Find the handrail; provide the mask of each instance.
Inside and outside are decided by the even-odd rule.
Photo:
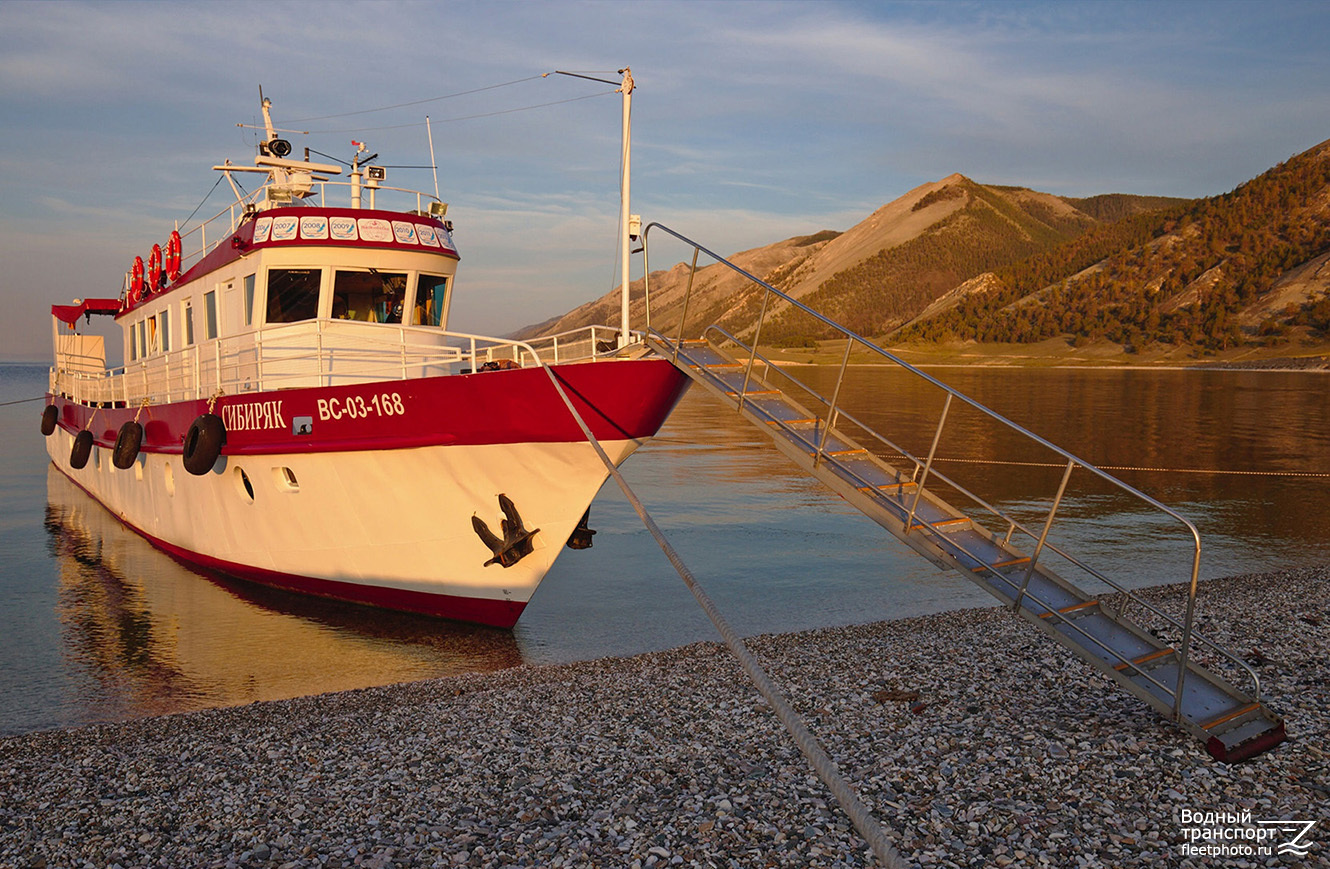
[[[1110,577],[1097,570],[1051,542],[1045,542],[1045,548],[1143,608],[1179,631],[1185,627],[1182,623]],[[1033,541],[1040,536],[1016,518],[1006,513],[943,472],[933,468],[930,474],[1008,526],[1007,539],[1018,530]],[[897,455],[913,464],[916,475],[924,464],[922,460],[847,412],[840,410],[837,415],[849,420],[865,433],[888,447]],[[761,353],[756,356],[773,372],[778,373],[824,405],[829,401],[812,387],[783,368],[776,367]],[[768,421],[784,431],[789,435],[814,445],[780,418],[768,417]],[[1194,638],[1226,657],[1234,657],[1225,647],[1201,634],[1195,634]],[[742,348],[747,346],[721,327],[712,323],[703,334],[716,332]],[[1236,663],[1246,670],[1259,695],[1260,676],[1244,660],[1236,659]],[[839,472],[870,488],[871,482],[843,465]],[[977,561],[982,560],[966,551],[944,536],[938,537]],[[854,439],[842,434],[842,438],[855,447],[861,446]],[[1006,577],[986,566],[987,571],[1007,582]],[[819,444],[825,441],[828,427],[823,427]],[[1125,610],[1125,604],[1118,604],[1119,614]],[[1146,676],[1152,683],[1159,684],[1153,679]],[[1174,693],[1165,687],[1166,693]],[[1038,598],[1031,598],[1042,604]]]
[[[270,184],[266,182],[252,192],[228,204],[217,213],[181,234],[183,250],[187,241],[197,233],[199,237],[199,244],[194,249],[182,252],[181,265],[182,271],[205,256],[216,247],[242,223],[246,214],[251,213],[267,200],[266,192]],[[426,203],[443,201],[433,194],[409,188],[380,185],[373,188],[363,183],[359,186],[362,192],[370,190],[406,194],[416,200],[416,213],[424,213]],[[350,181],[336,181],[330,180],[312,182],[319,188],[317,194],[322,201],[323,207],[342,207],[328,204],[326,187],[345,187],[349,189],[355,185]],[[207,228],[226,217],[228,228],[209,242]],[[346,207],[351,207],[351,199],[348,195]],[[236,168],[242,168],[243,164],[236,164]]]
[[[1064,489],[1072,468],[1080,467],[1128,495],[1175,520],[1190,539],[1192,555],[1185,616],[1181,622],[1166,615],[1114,581],[1106,584],[1146,607],[1183,631],[1178,681],[1174,693],[1174,718],[1181,717],[1181,704],[1193,636],[1245,671],[1253,683],[1256,700],[1260,700],[1260,680],[1254,669],[1234,653],[1194,632],[1193,628],[1198,587],[1201,545],[1200,536],[1194,524],[1166,505],[945,384],[864,337],[825,316],[706,247],[660,223],[650,222],[641,233],[644,258],[648,255],[650,235],[654,229],[665,233],[693,249],[693,263],[683,301],[677,341],[681,344],[686,333],[686,316],[695,280],[699,251],[764,290],[751,348],[723,330],[719,331],[748,353],[744,384],[738,397],[741,409],[752,368],[759,355],[759,339],[773,297],[811,317],[847,341],[845,361],[856,344],[945,393],[947,410],[955,398],[1008,429],[1062,457],[1068,465],[1061,487]],[[917,472],[931,473],[931,458],[922,468],[916,458],[891,444],[870,427],[849,416],[836,406],[846,366],[842,364],[831,403],[812,390],[807,390],[828,408],[826,423],[828,429],[843,416],[852,420],[856,426],[911,459]],[[1039,546],[1064,555],[1046,540],[1061,499],[1061,490],[1047,518]],[[946,419],[945,410],[934,436],[934,449]],[[652,328],[651,333],[667,343],[672,339]],[[999,511],[992,511],[1015,527],[1019,524]],[[925,480],[919,480],[916,500],[922,492]],[[650,270],[644,276],[649,295]],[[782,370],[781,375],[800,382]],[[1100,573],[1090,570],[1091,574],[1102,579]]]
[[[66,357],[59,356],[50,373],[51,392],[88,404],[129,406],[145,400],[157,402],[197,400],[255,390],[401,380],[454,372],[455,367],[478,368],[486,362],[505,359],[527,368],[591,359],[609,353],[599,349],[598,337],[607,332],[619,333],[605,326],[589,326],[548,337],[527,341],[398,324],[368,324],[341,320],[317,319],[286,324],[273,324],[145,357],[129,364],[93,372],[65,365]]]

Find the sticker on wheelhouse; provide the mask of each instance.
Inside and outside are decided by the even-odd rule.
[[[347,419],[363,419],[372,416],[379,417],[400,416],[405,414],[405,407],[401,396],[398,392],[374,394],[368,398],[362,395],[353,395],[340,399],[336,397],[316,400],[320,421]]]

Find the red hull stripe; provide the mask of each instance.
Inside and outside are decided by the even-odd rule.
[[[473,598],[351,583],[294,575],[228,562],[191,552],[133,529],[160,549],[186,562],[255,583],[299,593],[387,609],[402,611],[508,629],[514,627],[526,605],[519,602]]]
[[[379,587],[289,574],[235,563],[199,554],[162,540],[121,519],[121,524],[138,534],[155,547],[183,562],[259,584],[319,597],[508,629],[512,628],[525,608],[526,603],[427,593],[387,587]],[[96,500],[94,495],[72,478],[68,479]]]
[[[283,389],[219,398],[213,409],[227,426],[224,456],[398,449],[427,446],[581,442],[585,438],[542,368],[531,368],[334,387]],[[688,384],[687,378],[663,358],[563,365],[552,369],[598,439],[649,438],[657,432]],[[206,401],[187,401],[144,408],[94,408],[56,397],[60,426],[70,432],[90,429],[98,446],[113,447],[121,424],[137,416],[144,428],[143,451],[178,455],[192,420],[209,409]]]

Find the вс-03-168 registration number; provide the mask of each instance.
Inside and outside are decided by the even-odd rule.
[[[405,410],[402,398],[398,392],[374,394],[368,398],[360,395],[354,395],[341,398],[317,399],[318,414],[321,421],[347,419],[362,419],[371,416],[404,416]]]

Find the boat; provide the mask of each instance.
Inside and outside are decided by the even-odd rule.
[[[449,322],[460,254],[440,195],[390,185],[362,142],[346,167],[296,158],[272,121],[271,101],[261,96],[263,134],[252,166],[228,161],[213,167],[230,183],[235,199],[217,215],[182,232],[178,226],[126,270],[119,296],[52,305],[54,356],[41,426],[53,466],[154,545],[182,560],[250,581],[324,597],[506,628],[512,628],[565,545],[582,549],[591,544],[588,508],[610,472],[586,431],[617,466],[656,434],[687,386],[688,379],[630,329],[625,298],[623,322],[527,341],[455,331]],[[108,368],[105,337],[84,330],[93,316],[113,316],[122,340],[122,364]],[[629,219],[626,171],[622,222],[625,289],[629,239],[638,223]],[[626,120],[633,84],[626,69],[621,87]],[[249,194],[235,180],[246,172],[262,182]]]

